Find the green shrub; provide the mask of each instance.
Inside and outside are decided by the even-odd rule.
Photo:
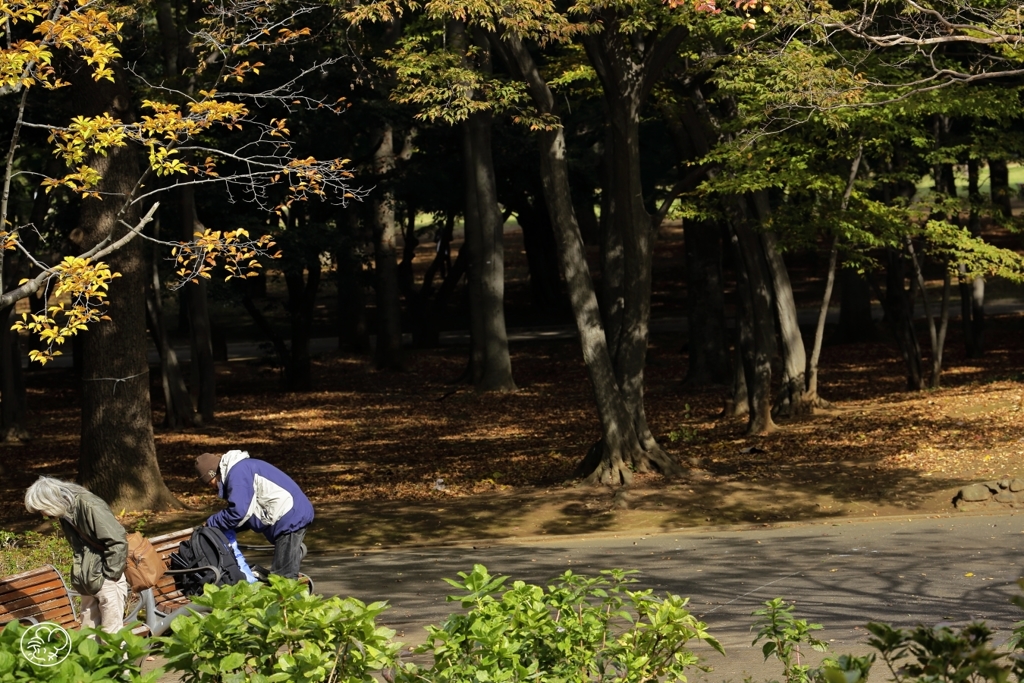
[[[866,628],[871,635],[868,642],[879,653],[858,657],[847,655],[823,660],[816,669],[800,662],[800,644],[806,644],[819,651],[827,651],[827,644],[810,634],[822,626],[794,618],[793,608],[777,598],[764,603],[763,608],[751,614],[759,618],[753,628],[759,628],[754,644],[765,640],[762,650],[766,660],[774,655],[782,663],[784,678],[789,683],[866,683],[873,664],[879,656],[888,669],[890,680],[896,683],[1004,683],[1012,678],[1024,682],[1024,621],[1017,623],[1005,650],[992,646],[992,631],[983,623],[972,623],[958,629],[920,625],[912,629],[899,629],[883,623],[869,623]],[[1012,602],[1024,608],[1024,600],[1018,597]]]
[[[307,586],[296,581],[271,575],[270,585],[241,583],[224,587],[206,586],[204,595],[193,598],[194,603],[210,607],[211,613],[178,617],[172,624],[173,635],[161,639],[168,668],[182,674],[185,683],[266,683],[277,681],[374,682],[371,672],[392,666],[399,646],[391,642],[392,630],[375,626],[374,619],[387,608],[383,602],[367,605],[353,598],[329,598],[309,594]]]
[[[93,629],[74,630],[66,632],[70,638],[70,651],[66,659],[54,666],[39,666],[30,662],[23,652],[22,637],[27,627],[12,621],[0,633],[0,683],[27,682],[70,683],[153,683],[164,673],[158,669],[143,675],[141,671],[141,660],[148,653],[149,643],[147,639],[132,634],[129,628],[114,634],[109,634]]]
[[[693,639],[702,640],[724,654],[721,645],[706,632],[706,626],[686,610],[687,601],[675,595],[658,598],[649,590],[627,591],[631,573],[618,570],[601,572],[601,577],[591,578],[566,572],[545,588],[518,581],[503,591],[505,577],[491,577],[484,566],[476,565],[470,574],[460,572],[461,582],[446,580],[464,593],[447,599],[460,602],[466,613],[451,616],[442,626],[429,626],[428,642],[416,651],[433,654],[433,665],[427,668],[407,663],[395,673],[397,683],[437,683],[537,681],[541,683],[599,681],[615,682],[685,681],[684,668],[698,665],[697,657],[684,646]]]
[[[7,576],[20,573],[46,565],[54,565],[65,577],[69,576],[72,564],[72,550],[60,531],[58,524],[54,521],[55,534],[41,534],[31,531],[20,534],[0,529],[0,576]]]

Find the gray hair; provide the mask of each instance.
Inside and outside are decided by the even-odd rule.
[[[67,517],[70,513],[75,497],[89,491],[80,485],[48,477],[42,476],[26,490],[24,502],[27,509],[30,513],[40,513],[49,517],[60,518]]]

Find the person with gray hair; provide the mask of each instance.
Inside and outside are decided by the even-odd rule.
[[[127,559],[127,540],[125,530],[115,517],[106,502],[83,487],[76,484],[48,477],[40,477],[25,493],[25,506],[29,512],[58,519],[62,530],[72,548],[74,556],[70,584],[81,596],[81,622],[83,626],[100,627],[110,634],[122,629],[128,588],[124,575]]]

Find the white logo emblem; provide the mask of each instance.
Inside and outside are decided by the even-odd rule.
[[[20,642],[21,653],[30,662],[39,666],[55,666],[61,663],[69,656],[71,649],[71,638],[68,632],[59,625],[54,623],[45,622],[30,626],[23,632]]]

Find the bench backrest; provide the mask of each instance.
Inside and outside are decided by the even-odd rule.
[[[14,620],[32,618],[40,622],[45,621],[55,622],[66,628],[78,628],[78,619],[69,590],[57,569],[50,565],[11,576],[0,578],[0,626]]]
[[[154,588],[154,595],[157,606],[162,611],[169,611],[175,607],[189,603],[188,597],[183,595],[176,585],[173,576],[164,575]],[[178,551],[181,542],[189,540],[194,529],[189,528],[150,538],[151,543],[163,561],[166,568],[170,568],[170,555]]]

